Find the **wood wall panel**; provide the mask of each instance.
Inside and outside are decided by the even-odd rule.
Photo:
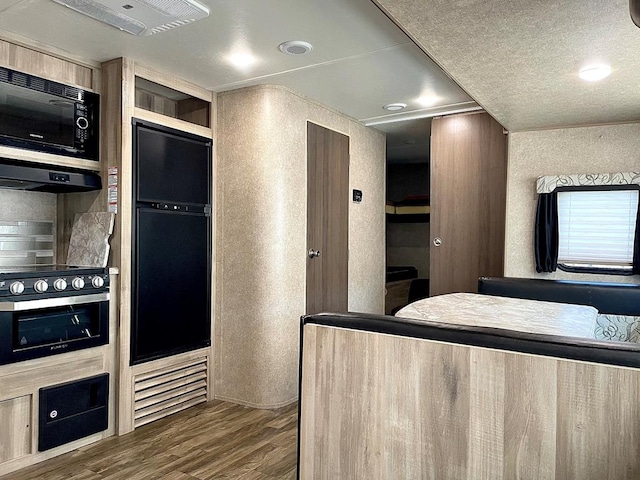
[[[610,368],[598,365],[558,362],[558,454],[556,459],[557,477],[568,480],[589,479],[605,479],[628,480],[640,478],[640,386],[637,370]]]
[[[480,349],[470,350],[470,390],[474,395],[470,395],[469,414],[469,471],[476,472],[482,477],[499,480],[503,475],[504,429],[505,369],[503,353]],[[473,480],[472,476],[467,476],[468,480]]]
[[[592,479],[611,480],[640,478],[640,370],[594,364],[366,332],[312,325],[305,325],[302,369],[300,479],[376,479],[399,478],[491,480],[533,479],[548,480]]]
[[[555,478],[556,430],[556,400],[557,396],[556,373],[558,361],[550,358],[523,355],[505,354],[504,440],[504,480],[533,478],[544,480]]]
[[[35,50],[0,39],[0,65],[27,73],[56,81],[62,83],[75,85],[87,89],[92,90],[96,88],[94,81],[92,68],[81,64],[66,60]]]
[[[303,458],[301,478],[369,478],[376,479],[399,478],[433,478],[459,480],[467,471],[469,407],[469,352],[442,344],[433,344],[425,348],[420,342],[409,345],[397,338],[386,338],[376,335],[351,335],[343,331],[319,328],[304,338],[304,353],[316,352],[316,359],[311,361],[315,372],[303,371],[302,402],[303,408],[301,438]],[[449,442],[433,441],[434,438],[447,438]],[[307,398],[314,409],[307,410]],[[398,382],[386,382],[390,378],[396,378]],[[437,408],[432,408],[432,402],[437,402]]]
[[[6,365],[0,369],[0,400],[11,398],[32,393],[42,387],[49,386],[90,376],[105,372],[105,357],[109,347],[103,346],[93,348]]]

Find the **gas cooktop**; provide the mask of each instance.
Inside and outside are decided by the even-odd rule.
[[[16,297],[49,298],[58,296],[83,295],[108,291],[109,280],[108,268],[96,267],[73,267],[65,265],[34,265],[28,266],[0,267],[0,301],[8,299],[16,299]]]

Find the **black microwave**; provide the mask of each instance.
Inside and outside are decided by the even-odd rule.
[[[98,161],[99,127],[99,95],[95,93],[9,69],[0,67],[0,145],[8,146]]]

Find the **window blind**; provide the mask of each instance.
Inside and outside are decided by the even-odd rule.
[[[559,251],[558,256],[558,263],[574,266],[585,266],[607,268],[632,268],[634,239],[639,197],[639,190],[619,190],[595,191],[576,191],[558,192]]]

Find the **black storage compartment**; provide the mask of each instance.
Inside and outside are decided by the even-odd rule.
[[[109,373],[50,387],[41,388],[39,392],[39,436],[38,451],[44,451],[70,442],[107,429],[108,423],[108,403]]]

